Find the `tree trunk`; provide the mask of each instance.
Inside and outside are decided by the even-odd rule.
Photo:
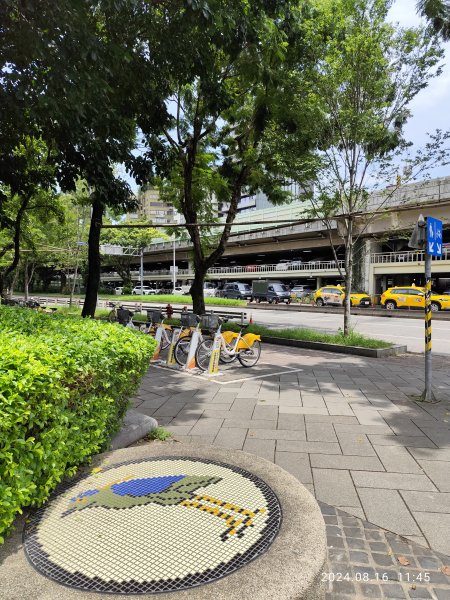
[[[205,314],[204,289],[204,282],[206,274],[206,270],[201,267],[196,265],[195,268],[195,277],[190,289],[190,293],[192,297],[193,303],[193,310],[194,314],[201,315]]]
[[[345,247],[346,251],[345,256],[345,267],[346,271],[345,278],[345,287],[344,314],[344,336],[350,335],[351,327],[350,321],[351,317],[351,302],[350,298],[353,282],[353,220],[350,218],[347,225],[347,233],[345,243]]]
[[[88,242],[88,272],[85,299],[81,317],[89,317],[94,318],[97,303],[97,299],[100,281],[101,258],[100,253],[100,236],[103,213],[103,203],[95,196],[92,205],[92,210],[90,228]]]
[[[63,271],[61,271],[60,276],[60,292],[61,294],[65,294],[66,292],[67,280],[67,276],[65,272]]]
[[[77,246],[76,255],[76,260],[74,269],[73,278],[72,282],[70,286],[70,291],[69,306],[72,307],[73,301],[73,297],[75,292],[75,288],[78,275],[78,248]]]
[[[26,257],[25,256],[24,263],[24,297],[25,301],[28,301],[29,297],[29,280],[28,265],[28,261]]]
[[[14,293],[14,290],[17,286],[19,275],[19,268],[17,268],[14,272],[14,274],[11,283],[10,291],[10,295],[11,297]]]

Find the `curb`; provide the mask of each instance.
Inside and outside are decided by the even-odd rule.
[[[151,431],[159,425],[154,418],[147,416],[132,409],[130,409],[125,415],[121,429],[111,440],[111,450],[116,450],[127,447],[146,436]]]
[[[296,347],[345,354],[350,354],[375,358],[385,358],[391,356],[396,356],[407,352],[407,345],[395,345],[388,348],[381,348],[377,349],[365,348],[354,346],[345,346],[337,344],[325,343],[321,342],[305,341],[274,337],[262,336],[262,341],[268,343],[285,346]]]

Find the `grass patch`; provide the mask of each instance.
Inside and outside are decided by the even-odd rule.
[[[171,437],[172,435],[173,434],[162,427],[156,427],[147,435],[147,439],[151,440],[155,440],[164,441]]]
[[[247,330],[252,333],[258,334],[267,338],[273,337],[296,340],[336,344],[346,346],[354,346],[375,349],[392,347],[393,343],[386,341],[367,337],[352,330],[348,336],[344,336],[342,332],[334,334],[324,333],[316,330],[304,328],[272,329],[259,325],[252,324]],[[238,324],[229,322],[224,325],[224,330],[240,331],[240,327]]]
[[[117,302],[133,302],[164,303],[192,305],[192,300],[191,296],[177,295],[127,295],[101,294],[97,297],[104,300],[109,300]],[[209,297],[204,297],[205,305],[230,306],[247,306],[247,301],[223,298]],[[68,298],[69,294],[51,293],[37,292],[32,295],[35,297],[43,297]],[[84,298],[84,294],[79,295],[74,295],[74,299],[79,298]]]
[[[192,300],[191,296],[165,295],[146,295],[142,296],[138,295],[130,295],[114,296],[100,295],[99,297],[103,299],[109,299],[121,302],[138,302],[161,303],[192,305]],[[247,306],[247,301],[222,298],[215,298],[206,297],[204,300],[206,305],[229,306]]]

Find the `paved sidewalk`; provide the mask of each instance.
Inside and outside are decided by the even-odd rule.
[[[275,462],[296,476],[320,501],[444,554],[450,555],[450,372],[447,359],[434,357],[434,380],[441,402],[434,405],[417,403],[410,397],[419,395],[423,387],[423,358],[408,355],[382,360],[264,345],[261,363],[253,369],[245,369],[237,365],[227,366],[224,375],[212,381],[154,366],[149,371],[133,404],[140,412],[154,417],[180,440],[244,450]]]

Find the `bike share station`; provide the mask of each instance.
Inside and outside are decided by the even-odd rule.
[[[245,333],[246,326],[242,324],[242,328],[239,333],[232,331],[222,331],[225,316],[234,318],[239,317],[243,323],[243,314],[211,312],[200,317],[191,312],[184,310],[180,312],[180,327],[173,327],[164,323],[164,316],[161,310],[149,310],[147,313],[148,321],[142,329],[145,333],[153,334],[157,343],[157,347],[152,359],[152,364],[207,377],[217,377],[222,375],[220,368],[221,364],[230,364],[238,362],[243,367],[249,368],[255,366],[259,360],[261,353],[261,337],[252,333]],[[167,354],[164,359],[161,353],[167,349]]]

